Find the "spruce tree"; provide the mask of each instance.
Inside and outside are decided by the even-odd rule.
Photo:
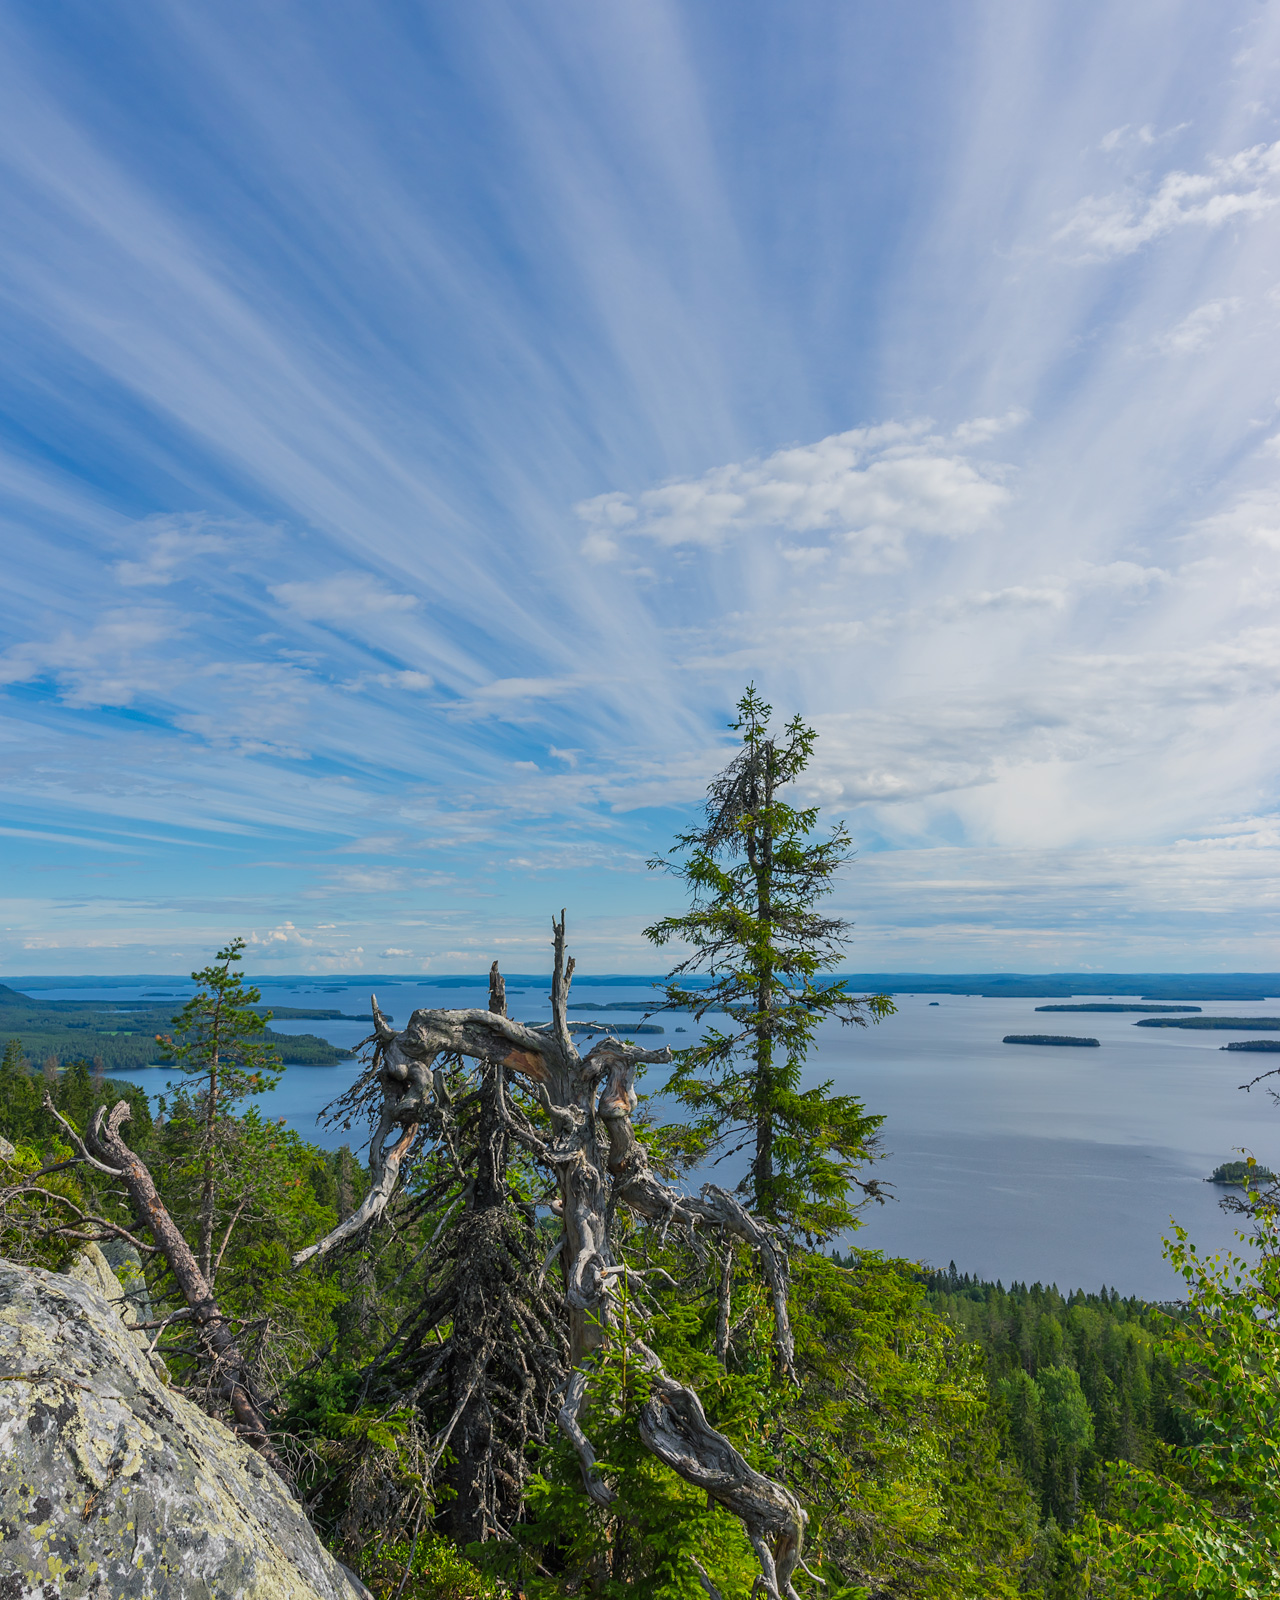
[[[693,904],[685,914],[663,918],[644,931],[654,945],[684,944],[691,952],[667,974],[666,1005],[728,1020],[709,1027],[698,1044],[680,1052],[668,1088],[693,1115],[690,1156],[724,1158],[750,1148],[751,1168],[739,1188],[756,1212],[815,1243],[855,1225],[853,1188],[880,1199],[878,1184],[858,1177],[881,1121],[852,1096],[831,1094],[831,1082],[803,1090],[802,1075],[818,1024],[831,1016],[859,1026],[895,1011],[888,995],[853,996],[844,980],[826,977],[842,958],[851,925],[818,909],[840,869],[852,859],[851,840],[842,822],[825,838],[817,836],[819,808],[797,808],[781,795],[808,767],[817,734],[796,715],[777,738],[768,729],[773,710],[749,685],[730,727],[741,735],[742,749],[709,786],[702,825],[679,835],[670,853],[649,863],[673,872],[687,884]],[[692,974],[703,974],[705,985],[691,986]]]

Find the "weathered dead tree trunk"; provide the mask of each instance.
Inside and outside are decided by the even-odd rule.
[[[458,1418],[452,1437],[453,1462],[448,1477],[455,1494],[447,1509],[451,1533],[462,1545],[508,1534],[521,1509],[524,1480],[524,1452],[531,1428],[515,1425],[533,1395],[538,1383],[527,1366],[522,1370],[506,1359],[516,1329],[506,1297],[519,1279],[524,1250],[532,1245],[532,1221],[515,1212],[507,1180],[511,1138],[504,1115],[502,1065],[485,1061],[481,1065],[475,1119],[467,1141],[475,1140],[469,1191],[456,1232],[456,1291],[453,1302],[447,1389],[450,1416]],[[490,1012],[506,1016],[505,984],[494,961],[490,975]]]
[[[128,1101],[119,1101],[108,1114],[100,1107],[87,1140],[98,1159],[99,1168],[124,1181],[137,1215],[144,1222],[166,1260],[186,1303],[207,1361],[211,1391],[231,1408],[237,1430],[288,1482],[290,1476],[271,1444],[267,1419],[249,1367],[193,1253],[161,1199],[145,1162],[126,1145],[119,1129],[132,1116]]]
[[[635,1333],[644,1326],[634,1296],[625,1332],[618,1308],[621,1285],[646,1275],[618,1261],[611,1240],[611,1220],[618,1205],[662,1230],[739,1239],[751,1249],[773,1296],[776,1354],[781,1371],[794,1377],[794,1355],[787,1308],[787,1261],[780,1235],[721,1188],[706,1184],[698,1197],[681,1194],[655,1175],[633,1128],[638,1065],[672,1060],[670,1049],[646,1050],[606,1037],[581,1057],[574,1045],[566,1013],[574,962],[566,957],[564,913],[553,925],[552,1021],[544,1027],[521,1026],[497,1010],[416,1010],[402,1031],[391,1028],[372,999],[376,1030],[373,1061],[350,1102],[368,1104],[378,1119],[369,1155],[374,1184],[362,1208],[331,1234],[294,1257],[295,1265],[329,1251],[386,1209],[406,1154],[422,1129],[437,1128],[450,1103],[441,1060],[457,1055],[497,1066],[495,1105],[507,1132],[556,1180],[563,1238],[546,1260],[561,1255],[571,1368],[557,1422],[578,1453],[587,1492],[600,1506],[610,1504],[615,1494],[600,1472],[585,1427],[593,1375],[605,1350],[627,1346],[651,1373],[652,1397],[640,1417],[640,1438],[658,1458],[741,1520],[761,1563],[756,1587],[772,1600],[799,1600],[791,1580],[801,1563],[806,1515],[790,1490],[754,1471],[728,1439],[709,1424],[695,1393],[666,1374],[659,1359]],[[546,1113],[549,1133],[534,1126],[502,1091],[505,1074],[525,1084]]]

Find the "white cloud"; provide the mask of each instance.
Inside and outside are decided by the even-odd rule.
[[[783,449],[766,458],[722,466],[693,479],[674,480],[634,496],[613,492],[582,502],[575,508],[589,530],[581,548],[594,561],[615,560],[625,539],[645,538],[664,548],[690,546],[714,549],[761,530],[800,536],[830,535],[855,563],[881,567],[899,562],[906,539],[914,534],[955,539],[990,527],[1010,497],[993,468],[973,463],[922,425],[888,424],[829,436],[814,444]],[[1010,425],[1008,420],[981,419],[966,443],[986,438]],[[806,553],[790,558],[812,562],[819,557]]]
[[[270,593],[282,604],[305,620],[342,624],[352,619],[414,610],[420,602],[416,596],[392,591],[369,573],[349,572],[320,579],[283,583],[270,586]]]
[[[277,926],[268,930],[261,935],[255,930],[250,933],[246,942],[249,947],[264,947],[269,950],[279,947],[312,948],[317,941],[305,936],[292,921],[286,920]]]
[[[125,587],[167,586],[180,576],[183,568],[209,556],[222,556],[244,542],[249,527],[244,523],[230,523],[202,514],[191,514],[186,516],[150,518],[132,528],[130,536],[139,546],[137,558],[117,561],[112,569],[118,583]],[[254,524],[254,538],[259,541],[270,531]]]
[[[379,959],[396,958],[407,957],[411,958],[415,954],[412,950],[393,947],[387,947],[378,953]]]
[[[1264,487],[1242,492],[1222,511],[1195,524],[1197,530],[1216,542],[1229,538],[1245,540],[1275,550],[1280,549],[1280,487]],[[1275,453],[1271,448],[1272,441],[1267,441],[1263,448],[1268,454]]]
[[[1128,147],[1136,146],[1143,149],[1149,148],[1164,140],[1170,139],[1191,125],[1187,122],[1181,122],[1157,134],[1150,123],[1135,127],[1131,124],[1124,124],[1108,132],[1099,142],[1098,149],[1105,153],[1113,153]]]
[[[498,679],[474,689],[467,698],[447,708],[456,717],[468,718],[491,716],[524,717],[541,702],[554,702],[586,684],[601,682],[583,675],[573,674],[556,677],[517,677]]]
[[[389,689],[397,689],[415,693],[424,692],[433,687],[435,681],[432,676],[420,671],[406,669],[392,672],[366,672],[338,686],[351,693],[360,693],[372,684]]]
[[[1238,297],[1228,297],[1208,302],[1194,309],[1173,328],[1153,340],[1154,347],[1161,353],[1178,356],[1190,354],[1203,350],[1212,343],[1228,317],[1239,311],[1242,303]]]
[[[1232,218],[1258,215],[1280,203],[1280,143],[1258,144],[1226,158],[1212,158],[1206,172],[1195,174],[1177,170],[1167,173],[1151,191],[1132,189],[1124,193],[1088,197],[1080,202],[1052,236],[1055,243],[1073,247],[1086,259],[1103,259],[1131,254],[1149,242],[1183,226],[1218,227]]]
[[[157,660],[157,647],[176,639],[183,627],[172,614],[155,610],[119,609],[109,611],[83,632],[67,628],[47,642],[29,641],[12,647],[0,657],[0,685],[51,677],[58,683],[63,701],[73,707],[129,706],[142,695],[156,693],[174,677],[174,670]]]

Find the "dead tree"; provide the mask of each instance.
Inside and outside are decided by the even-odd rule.
[[[421,1270],[426,1292],[374,1366],[366,1392],[382,1404],[402,1405],[412,1395],[430,1427],[429,1461],[450,1453],[447,1523],[461,1544],[508,1537],[523,1505],[529,1442],[546,1440],[567,1374],[568,1347],[561,1326],[561,1302],[542,1269],[533,1207],[521,1203],[510,1182],[511,1132],[508,1122],[502,1062],[482,1059],[473,1084],[449,1103],[435,1091],[443,1165],[452,1169],[453,1199],[433,1202],[431,1192],[401,1219],[401,1227],[444,1209]],[[490,1014],[506,1017],[505,986],[494,962],[490,977]]]
[[[754,1254],[773,1298],[775,1351],[781,1372],[794,1379],[794,1351],[787,1309],[787,1261],[781,1236],[718,1186],[704,1185],[698,1197],[680,1194],[654,1172],[632,1126],[638,1065],[672,1060],[669,1049],[647,1051],[606,1036],[584,1058],[575,1048],[566,1013],[573,964],[566,956],[564,913],[553,925],[552,1021],[542,1028],[521,1025],[492,1009],[416,1010],[402,1032],[387,1023],[373,998],[374,1055],[354,1095],[378,1120],[370,1148],[371,1187],[361,1207],[327,1236],[294,1257],[295,1265],[330,1251],[354,1236],[385,1209],[418,1134],[439,1129],[450,1099],[444,1063],[452,1056],[497,1064],[495,1104],[510,1135],[555,1179],[562,1234],[546,1261],[561,1257],[570,1372],[556,1421],[578,1455],[586,1491],[602,1507],[614,1500],[583,1425],[599,1360],[607,1350],[625,1348],[649,1371],[651,1396],[639,1415],[640,1438],[659,1460],[738,1516],[761,1563],[757,1586],[771,1600],[800,1600],[791,1582],[801,1562],[806,1515],[791,1490],[755,1471],[726,1437],[710,1426],[695,1391],[671,1378],[635,1329],[644,1330],[633,1296],[625,1326],[618,1301],[628,1279],[640,1286],[648,1274],[621,1263],[614,1247],[612,1220],[618,1207],[662,1231],[742,1240]],[[548,1128],[538,1128],[503,1092],[506,1075],[527,1086],[541,1106]]]
[[[186,1302],[186,1313],[194,1327],[212,1395],[229,1407],[235,1419],[235,1431],[251,1444],[288,1483],[290,1475],[273,1448],[265,1408],[251,1371],[195,1257],[167,1209],[143,1160],[127,1146],[119,1129],[132,1115],[130,1104],[122,1099],[109,1112],[100,1106],[86,1144],[53,1107],[47,1092],[44,1103],[71,1137],[83,1160],[102,1174],[123,1181],[137,1215],[146,1226],[165,1259]]]

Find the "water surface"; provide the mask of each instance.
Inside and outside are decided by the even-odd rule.
[[[897,1015],[866,1030],[824,1026],[809,1081],[830,1079],[836,1092],[855,1094],[885,1119],[877,1175],[893,1184],[894,1202],[868,1208],[857,1243],[995,1279],[1055,1282],[1062,1288],[1111,1286],[1155,1299],[1176,1296],[1182,1285],[1161,1258],[1161,1237],[1175,1217],[1205,1250],[1231,1244],[1234,1224],[1217,1206],[1222,1191],[1202,1180],[1242,1145],[1280,1171],[1280,1112],[1263,1087],[1243,1095],[1236,1086],[1273,1063],[1273,1057],[1226,1052],[1219,1047],[1245,1034],[1137,1028],[1135,1014],[1036,1014],[1034,999],[902,996]],[[259,1098],[260,1109],[329,1148],[362,1136],[317,1126],[316,1115],[353,1080],[357,1062],[327,1067],[289,1066],[277,1089]],[[366,1011],[369,995],[360,983],[327,979],[264,987],[265,1002]],[[484,988],[425,985],[407,979],[378,989],[380,1002],[403,1024],[414,1006],[483,1006]],[[312,1032],[351,1048],[369,1032],[368,1023],[300,1020],[274,1023],[280,1031]],[[1004,1045],[1005,1033],[1038,1031],[1096,1036],[1098,1050]],[[510,1013],[523,1020],[545,1020],[550,1012],[544,988],[510,994]],[[1280,1002],[1201,1002],[1205,1015],[1275,1015]],[[698,1031],[688,1018],[657,1017],[667,1033],[646,1043],[686,1044]],[[574,991],[577,1000],[633,1000],[647,990],[622,984]],[[172,1074],[161,1068],[127,1075],[155,1094]],[[97,998],[61,990],[49,998]],[[109,990],[117,1001],[133,997],[134,990]],[[176,980],[169,991],[176,997],[191,991]],[[137,997],[165,987],[153,981]]]

